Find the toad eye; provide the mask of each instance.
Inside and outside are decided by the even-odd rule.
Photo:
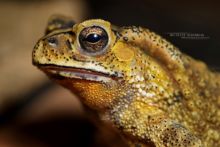
[[[101,27],[97,26],[92,26],[90,27],[84,28],[80,33],[78,39],[79,37],[79,42],[82,50],[90,54],[95,54],[95,55],[103,53],[103,50],[104,52],[106,48],[108,43],[108,35],[106,31]]]

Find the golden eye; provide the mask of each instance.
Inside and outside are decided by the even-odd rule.
[[[93,26],[85,28],[80,32],[78,39],[79,37],[79,41],[81,49],[86,52],[86,53],[95,55],[103,53],[104,49],[105,50],[108,43],[108,35],[106,31],[101,27],[97,26]]]

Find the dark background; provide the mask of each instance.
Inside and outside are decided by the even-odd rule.
[[[92,18],[101,18],[109,21],[117,26],[133,25],[145,27],[159,34],[174,44],[184,52],[207,63],[213,70],[220,70],[220,42],[219,38],[220,32],[220,6],[218,2],[197,0],[191,1],[176,1],[172,0],[168,1],[160,0],[71,0],[37,0],[33,1],[27,0],[6,0],[0,2],[0,77],[0,146],[19,147],[40,146],[44,147],[81,146],[124,146],[117,135],[108,130],[97,128],[91,121],[87,119],[87,115],[84,111],[78,99],[66,90],[49,81],[45,75],[31,65],[31,52],[34,45],[38,39],[42,36],[49,16],[56,13],[72,16],[78,22]],[[203,34],[206,38],[183,38],[176,36],[171,36],[170,33],[181,33],[190,34]]]
[[[179,1],[171,0],[167,1],[159,0],[120,0],[122,1],[115,0],[107,1],[98,0],[94,1],[89,1],[89,4],[91,11],[89,18],[102,18],[108,20],[113,23],[121,26],[126,25],[130,25],[143,26],[148,28],[154,31],[167,39],[186,53],[189,54],[198,59],[200,59],[212,66],[219,67],[220,63],[220,57],[219,59],[220,49],[220,42],[219,38],[220,32],[219,25],[220,27],[220,12],[219,3],[212,1],[203,1],[199,0],[189,1]],[[171,37],[166,33],[170,32],[180,32],[198,33],[203,34],[210,39],[183,39],[176,37]]]

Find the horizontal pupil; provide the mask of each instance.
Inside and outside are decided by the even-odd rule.
[[[90,34],[84,39],[89,42],[94,43],[98,42],[101,38],[101,36],[97,34]]]

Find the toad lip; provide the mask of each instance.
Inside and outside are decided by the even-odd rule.
[[[109,75],[105,73],[100,73],[102,72],[95,71],[88,69],[77,68],[73,67],[69,67],[53,65],[38,65],[39,68],[46,73],[46,74],[59,76],[64,78],[77,79],[83,79],[87,80],[96,81],[107,82],[111,80],[117,80],[120,78],[115,75]]]

